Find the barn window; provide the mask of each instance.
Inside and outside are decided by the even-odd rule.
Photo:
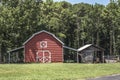
[[[40,48],[47,48],[47,41],[41,41],[40,44]]]

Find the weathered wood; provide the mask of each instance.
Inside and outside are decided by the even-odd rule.
[[[102,60],[103,64],[105,60],[104,57],[104,51],[102,51]]]
[[[77,51],[77,63],[79,63],[79,53]]]
[[[90,44],[86,45],[78,49],[78,53],[83,53],[81,54],[82,56],[82,61],[87,63],[91,63],[95,62],[99,63],[100,62],[104,62],[104,57],[103,59],[104,53],[104,49],[100,47]],[[77,60],[79,60],[78,58]],[[77,55],[77,57],[78,57],[78,56]]]

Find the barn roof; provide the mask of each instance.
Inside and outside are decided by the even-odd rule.
[[[98,46],[92,44],[89,44],[85,45],[77,50],[80,51],[78,52],[85,50],[87,48],[92,46],[104,51],[104,49]]]
[[[41,31],[40,31],[36,33],[33,34],[28,40],[23,43],[23,45],[24,45],[35,36],[38,34],[45,32],[46,33],[52,36],[53,37],[62,44],[64,45],[64,43],[53,34],[47,31],[43,30]]]

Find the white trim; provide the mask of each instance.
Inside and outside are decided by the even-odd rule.
[[[22,44],[24,45],[36,35],[41,33],[44,32],[52,36],[62,44],[64,45],[64,43],[53,34],[47,31],[43,30],[34,34],[27,40]]]
[[[88,44],[86,45],[85,45],[82,47],[77,50],[80,51],[81,51],[91,46],[92,46],[92,44]]]

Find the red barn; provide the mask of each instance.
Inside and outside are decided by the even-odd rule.
[[[61,41],[53,34],[44,30],[42,31],[41,31],[32,35],[24,44],[24,61],[27,62],[39,62],[43,63],[50,62],[63,62],[63,42]]]

